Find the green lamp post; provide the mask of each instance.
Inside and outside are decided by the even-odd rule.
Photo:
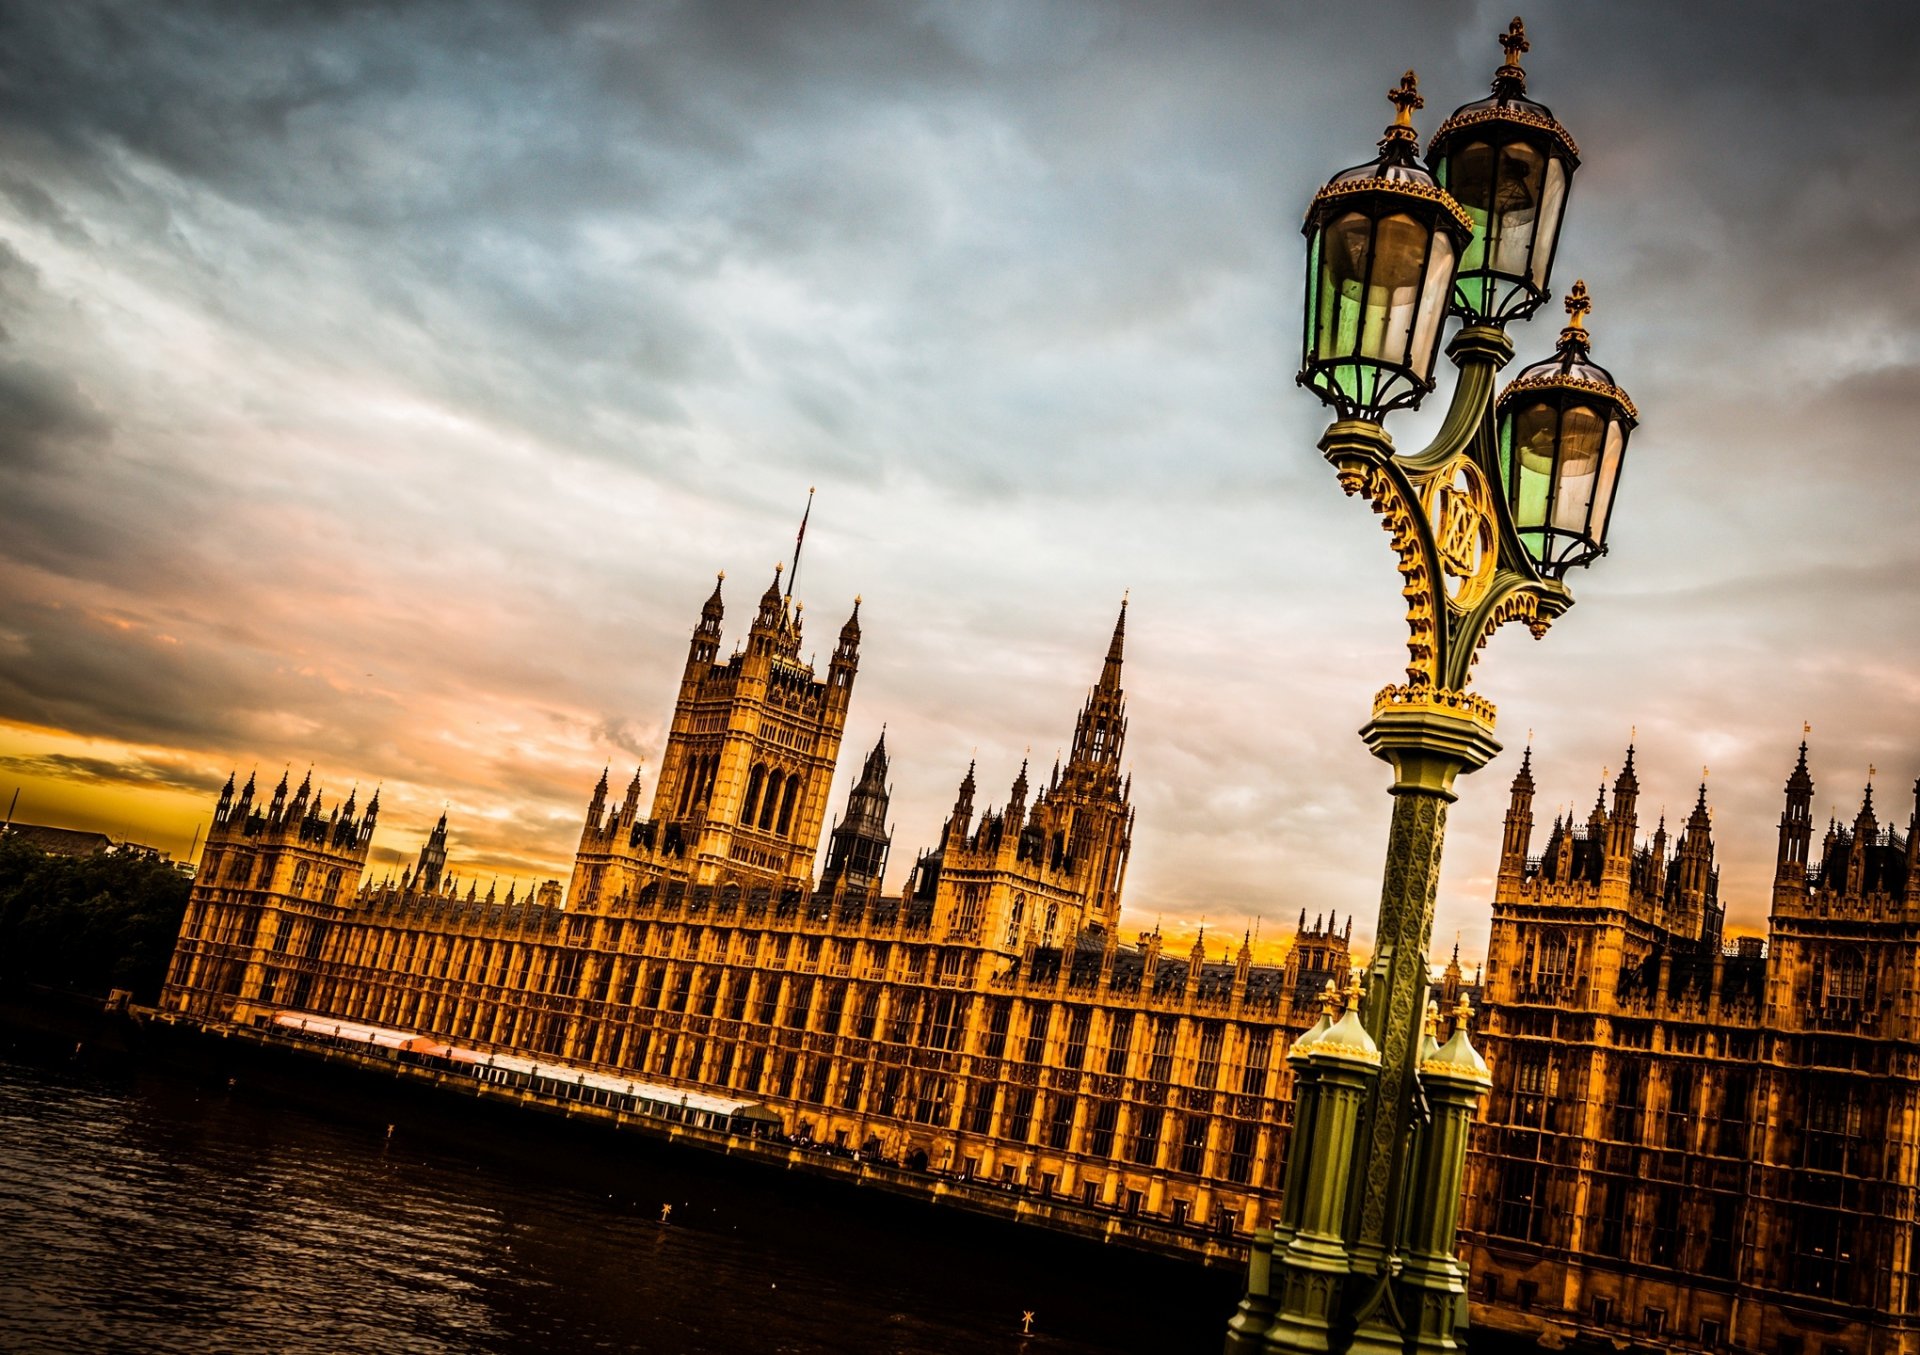
[[[1394,772],[1394,802],[1374,952],[1366,973],[1289,1052],[1295,1095],[1279,1217],[1256,1235],[1247,1294],[1228,1327],[1228,1355],[1284,1351],[1398,1353],[1456,1350],[1466,1320],[1465,1273],[1454,1252],[1468,1129],[1489,1079],[1459,1010],[1443,1043],[1438,1012],[1429,1012],[1427,959],[1446,817],[1456,776],[1483,766],[1497,753],[1494,706],[1468,689],[1476,654],[1499,626],[1518,620],[1538,636],[1573,603],[1563,575],[1601,555],[1635,411],[1630,399],[1591,358],[1585,284],[1575,284],[1555,357],[1528,368],[1495,398],[1495,375],[1514,355],[1504,327],[1544,304],[1578,149],[1548,109],[1526,97],[1524,28],[1517,18],[1501,39],[1505,54],[1488,99],[1461,107],[1443,123],[1421,163],[1410,115],[1423,104],[1411,71],[1389,95],[1397,113],[1372,162],[1338,174],[1315,195],[1304,224],[1309,256],[1301,381],[1337,412],[1319,445],[1346,493],[1363,497],[1382,518],[1402,574],[1409,626],[1407,680],[1380,690],[1360,737]],[[1397,453],[1382,420],[1430,394],[1441,329],[1448,314],[1462,322],[1447,350],[1459,373],[1437,436],[1419,453]]]

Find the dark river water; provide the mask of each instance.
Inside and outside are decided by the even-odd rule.
[[[303,1096],[259,1079],[130,1058],[29,1050],[0,1035],[0,1352],[882,1351],[967,1352],[1217,1351],[1237,1289],[1232,1277],[743,1166],[683,1148],[580,1144],[549,1127],[463,1133],[461,1103],[422,1107],[378,1086]],[[1032,1338],[1019,1336],[1022,1310],[1036,1313]],[[670,1226],[658,1223],[661,1202],[674,1204]]]

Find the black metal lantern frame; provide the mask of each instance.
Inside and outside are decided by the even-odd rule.
[[[1571,322],[1562,332],[1554,357],[1524,369],[1500,394],[1496,404],[1500,474],[1517,533],[1541,572],[1556,578],[1605,554],[1607,528],[1629,437],[1638,420],[1637,408],[1607,370],[1590,359],[1590,339],[1583,322],[1592,305],[1583,280],[1576,282],[1565,303]]]
[[[1525,97],[1526,78],[1518,59],[1529,47],[1522,22],[1516,18],[1500,40],[1507,57],[1494,76],[1491,98],[1463,106],[1446,119],[1429,143],[1428,157],[1437,182],[1449,192],[1473,221],[1473,236],[1463,253],[1451,298],[1451,309],[1468,323],[1499,323],[1529,317],[1550,295],[1550,277],[1568,194],[1580,159],[1573,138],[1546,107]]]
[[[1409,114],[1422,104],[1411,70],[1388,96],[1397,108],[1396,122],[1386,130],[1377,160],[1336,174],[1315,196],[1302,227],[1309,242],[1303,366],[1298,378],[1346,418],[1379,419],[1393,409],[1416,406],[1434,387],[1433,370],[1458,257],[1472,239],[1472,222],[1420,162]]]

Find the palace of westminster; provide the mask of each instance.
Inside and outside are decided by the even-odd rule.
[[[445,816],[399,879],[363,878],[379,804],[325,809],[306,781],[257,804],[253,781],[222,791],[161,1006],[211,1028],[305,1012],[757,1102],[793,1135],[952,1177],[984,1179],[1093,1214],[1152,1216],[1197,1238],[1246,1240],[1274,1214],[1290,1114],[1288,1048],[1318,1017],[1327,983],[1348,981],[1350,927],[1302,918],[1283,965],[1162,951],[1157,931],[1124,944],[1118,922],[1133,820],[1122,764],[1124,609],[1063,761],[1042,777],[1022,765],[1000,807],[979,808],[969,766],[935,848],[914,861],[899,894],[882,892],[889,851],[887,748],[873,746],[813,872],[858,666],[859,605],[841,628],[824,676],[801,660],[801,620],[774,576],[741,647],[724,656],[718,585],[695,624],[650,808],[637,775],[616,799],[604,774],[591,795],[570,882],[502,900],[459,887],[448,867]],[[1602,1349],[1732,1349],[1796,1355],[1920,1350],[1920,832],[1881,825],[1870,790],[1853,823],[1816,834],[1805,745],[1787,780],[1768,937],[1725,946],[1706,791],[1679,832],[1640,837],[1633,755],[1584,822],[1556,820],[1536,849],[1530,752],[1511,786],[1476,1033],[1495,1079],[1473,1137],[1463,1229],[1476,1322]],[[1456,958],[1435,994],[1453,1000],[1463,984]]]

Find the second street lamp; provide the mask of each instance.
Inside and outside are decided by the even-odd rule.
[[[1255,1236],[1247,1293],[1229,1326],[1228,1353],[1454,1351],[1466,1322],[1466,1275],[1454,1252],[1468,1129],[1489,1075],[1467,1037],[1464,1003],[1448,1039],[1429,1003],[1427,959],[1446,818],[1455,779],[1496,755],[1494,706],[1468,688],[1477,653],[1498,627],[1519,620],[1538,636],[1573,603],[1562,576],[1600,555],[1635,408],[1588,352],[1585,285],[1576,285],[1556,357],[1527,369],[1494,401],[1495,375],[1514,356],[1505,323],[1531,315],[1544,300],[1577,151],[1546,108],[1524,98],[1525,29],[1514,21],[1490,99],[1455,111],[1434,139],[1438,175],[1420,162],[1409,115],[1422,103],[1411,71],[1389,96],[1397,111],[1375,162],[1338,174],[1315,197],[1304,225],[1310,248],[1301,380],[1339,415],[1319,444],[1345,492],[1367,499],[1391,537],[1408,610],[1408,679],[1379,691],[1361,739],[1394,769],[1393,810],[1374,949],[1367,971],[1288,1052],[1295,1095],[1279,1218]],[[1397,454],[1381,422],[1392,409],[1416,407],[1429,390],[1442,321],[1449,310],[1464,322],[1446,351],[1460,373],[1436,438],[1419,453]]]

